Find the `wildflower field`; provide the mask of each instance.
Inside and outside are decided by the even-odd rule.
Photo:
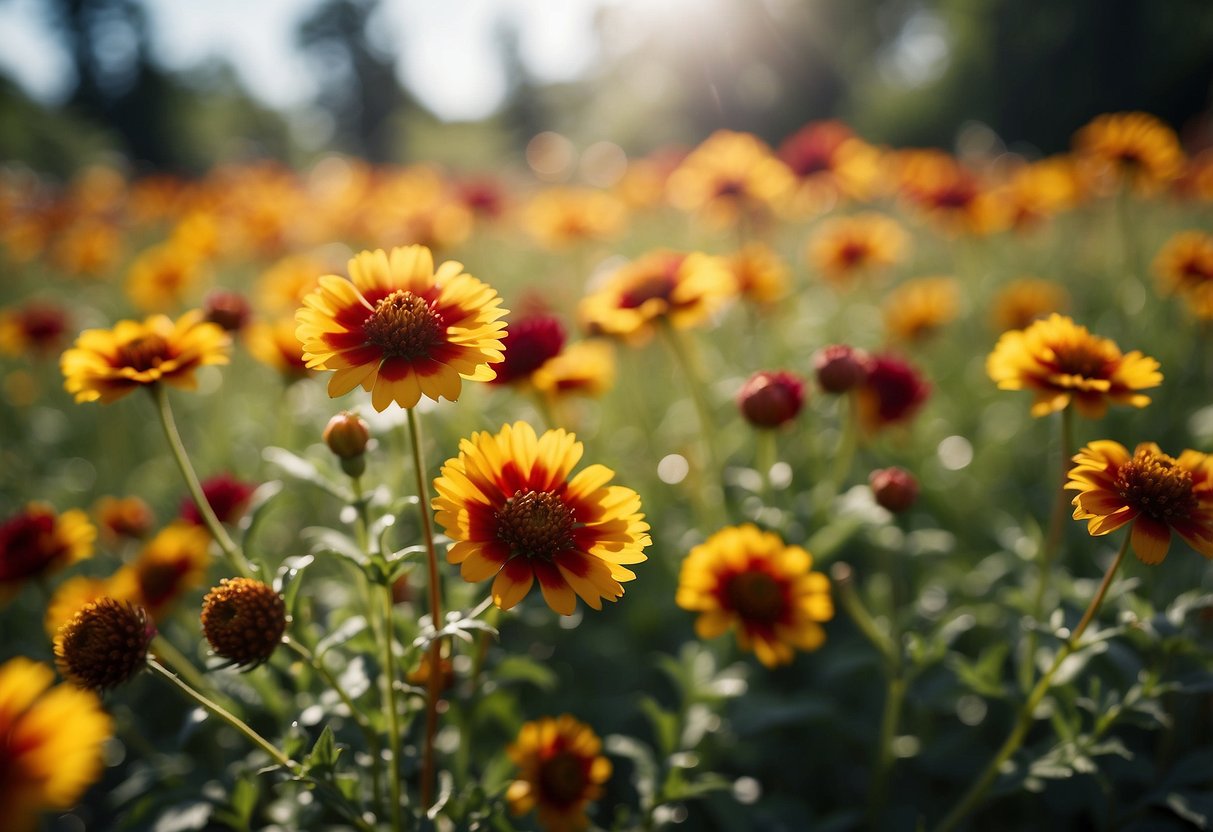
[[[748,133],[717,131],[690,149],[604,163],[585,185],[542,184],[520,159],[491,174],[419,164],[395,169],[332,155],[301,171],[263,162],[221,167],[193,180],[94,166],[61,183],[10,166],[0,178],[0,830],[38,830],[842,830],[1213,829],[1213,340],[1213,155],[1186,154],[1172,128],[1146,113],[1111,113],[1077,128],[1070,153],[1041,159],[874,146],[838,121],[813,122],[772,148]],[[531,168],[565,147],[551,135],[532,141]]]

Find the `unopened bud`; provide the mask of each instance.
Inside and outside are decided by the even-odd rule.
[[[355,477],[360,476],[365,470],[365,452],[370,439],[369,427],[356,413],[344,411],[331,418],[323,432],[323,440],[328,447],[341,461],[343,470],[350,476]]]
[[[814,366],[819,384],[824,391],[835,394],[845,393],[862,384],[866,379],[868,372],[868,358],[865,352],[846,345],[829,345],[818,351],[814,359]]]
[[[756,427],[775,428],[787,423],[798,415],[804,404],[804,384],[796,377],[789,373],[781,371],[770,372],[762,371],[751,376],[737,394],[737,404],[746,420]]]
[[[907,471],[898,467],[890,467],[873,471],[869,476],[869,484],[878,505],[893,513],[899,513],[907,510],[916,502],[919,492],[919,485],[915,477]]]

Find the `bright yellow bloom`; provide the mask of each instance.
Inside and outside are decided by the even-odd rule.
[[[1062,410],[1073,401],[1079,412],[1089,418],[1102,418],[1110,402],[1144,408],[1151,399],[1138,391],[1160,385],[1163,378],[1157,361],[1136,351],[1124,355],[1112,340],[1095,336],[1066,316],[1054,314],[1047,319],[1035,322],[1025,329],[1003,333],[987,360],[987,374],[1002,390],[1031,390],[1036,396],[1030,413],[1038,417]]]
[[[145,544],[134,561],[120,569],[110,580],[110,597],[129,600],[144,608],[154,620],[159,621],[185,593],[204,584],[211,561],[209,546],[211,538],[205,527],[178,520],[167,526]]]
[[[462,380],[485,381],[496,377],[490,364],[503,361],[501,337],[506,327],[496,290],[464,272],[462,264],[447,260],[435,271],[431,250],[419,245],[391,250],[364,251],[348,262],[349,279],[329,274],[321,278],[318,290],[308,295],[297,315],[297,332],[309,369],[336,370],[327,387],[331,397],[343,396],[360,385],[371,394],[373,408],[382,412],[393,402],[410,409],[422,398],[457,400],[462,390]]]
[[[957,280],[949,277],[928,277],[909,280],[888,293],[882,307],[886,331],[892,340],[911,342],[923,340],[957,317],[960,304],[960,294]]]
[[[846,217],[838,217],[824,221],[816,229],[808,243],[808,258],[813,268],[836,286],[844,285],[856,276],[879,273],[904,259],[909,245],[909,237],[899,223],[888,217],[872,212]]]
[[[1064,288],[1051,281],[1034,278],[1021,278],[1006,284],[993,299],[991,318],[995,330],[1000,333],[1010,330],[1024,329],[1038,319],[1056,312],[1064,312],[1070,307],[1070,297]]]
[[[531,377],[531,382],[537,391],[549,396],[556,397],[571,395],[601,396],[614,386],[616,371],[615,355],[613,346],[600,338],[572,343],[555,356],[542,364]]]
[[[1206,558],[1213,558],[1213,458],[1193,450],[1184,450],[1177,459],[1164,454],[1155,443],[1140,443],[1131,456],[1125,447],[1110,439],[1088,443],[1076,456],[1065,488],[1079,492],[1073,501],[1075,520],[1088,520],[1089,535],[1101,536],[1132,523],[1131,544],[1136,556],[1146,564],[1159,564],[1166,557],[1173,531]]]
[[[645,255],[623,267],[610,276],[600,290],[582,300],[579,311],[583,325],[590,333],[630,337],[641,339],[649,336],[658,322],[665,320],[677,328],[689,328],[701,323],[723,307],[735,295],[736,283],[722,259],[696,252],[692,253],[657,251]]]
[[[588,827],[587,804],[602,797],[603,785],[612,775],[612,764],[601,752],[601,741],[591,728],[567,714],[555,718],[547,717],[523,724],[514,743],[508,747],[507,754],[520,771],[507,790],[506,799],[513,814],[520,815],[536,810],[540,827],[548,832],[576,832]]]
[[[17,592],[26,581],[44,576],[92,555],[97,532],[84,511],[73,509],[58,514],[47,504],[35,502],[29,504],[19,513],[0,524],[0,602],[5,601]]]
[[[812,651],[823,645],[826,635],[820,623],[832,619],[833,607],[826,575],[810,571],[812,556],[801,547],[787,545],[774,533],[762,531],[752,524],[723,528],[691,551],[682,565],[676,599],[677,606],[700,614],[695,623],[696,634],[703,639],[714,638],[735,627],[740,648],[752,651],[767,668],[792,662],[794,649]]]
[[[204,276],[201,267],[198,253],[191,248],[170,244],[164,244],[148,250],[139,255],[132,264],[128,273],[126,284],[127,295],[135,306],[147,312],[161,312],[179,308],[202,281]]]
[[[795,179],[788,167],[774,155],[766,144],[752,134],[720,130],[713,134],[687,156],[668,179],[667,191],[670,202],[680,210],[699,213],[712,225],[725,225],[734,223],[741,217],[770,209],[794,187]]]
[[[565,430],[548,430],[539,438],[529,424],[521,422],[504,426],[497,435],[479,431],[461,442],[459,457],[447,460],[434,484],[438,496],[432,501],[438,522],[453,542],[446,555],[450,563],[460,564],[463,580],[475,582],[496,576],[490,593],[499,609],[512,609],[529,591],[537,578],[546,603],[562,616],[574,613],[577,596],[594,609],[601,609],[601,599],[615,601],[625,593],[621,583],[635,579],[635,574],[624,566],[646,561],[643,549],[651,543],[637,493],[628,488],[608,485],[614,473],[603,465],[591,465],[570,479],[570,474],[583,455],[583,445]]]
[[[590,240],[602,240],[615,236],[623,229],[626,219],[626,211],[622,201],[607,192],[583,188],[562,188],[547,188],[535,195],[522,210],[521,219],[526,230],[543,245],[553,248],[559,248]]]
[[[1158,253],[1153,265],[1159,289],[1164,294],[1178,294],[1196,317],[1202,320],[1213,320],[1213,236],[1197,230],[1188,230],[1172,236]]]
[[[96,695],[67,685],[51,687],[55,675],[50,668],[24,658],[14,658],[0,666],[0,761],[0,805],[3,811],[4,828],[10,832],[32,832],[37,828],[39,815],[45,811],[68,810],[103,771],[102,745],[112,734],[112,724]]]
[[[731,255],[727,261],[737,287],[736,291],[743,298],[759,305],[773,305],[788,294],[790,280],[790,271],[788,266],[770,247],[760,243],[752,243]]]
[[[229,336],[217,325],[203,321],[203,312],[193,309],[174,322],[165,316],[152,316],[141,322],[128,320],[119,322],[112,330],[94,329],[82,332],[74,346],[63,354],[60,363],[67,391],[73,394],[77,402],[99,401],[109,404],[138,388],[164,382],[183,389],[194,389],[197,383],[194,371],[201,366],[228,363]]]
[[[1111,184],[1125,182],[1140,192],[1153,192],[1181,175],[1184,164],[1184,155],[1175,132],[1155,116],[1142,112],[1126,112],[1101,115],[1079,130],[1074,137],[1075,152],[1095,177]]]

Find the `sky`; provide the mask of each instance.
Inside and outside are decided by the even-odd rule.
[[[505,98],[505,80],[494,47],[495,30],[501,20],[516,22],[522,59],[535,78],[546,83],[580,78],[594,66],[598,46],[593,27],[595,16],[603,6],[634,7],[638,15],[688,4],[688,0],[385,0],[374,30],[400,43],[403,57],[397,73],[423,103],[445,120],[473,120],[490,114]],[[315,90],[309,67],[292,45],[292,30],[320,0],[142,0],[150,19],[154,58],[167,68],[185,70],[217,58],[229,60],[252,95],[276,109],[290,109],[304,105]],[[0,72],[15,80],[34,97],[54,104],[71,90],[70,64],[56,40],[40,0],[0,0]]]

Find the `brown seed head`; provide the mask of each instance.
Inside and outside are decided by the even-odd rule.
[[[78,687],[98,691],[118,686],[132,678],[145,664],[149,644],[155,633],[155,628],[142,607],[107,597],[103,597],[84,606],[67,622],[61,626],[55,639],[54,649],[57,667],[62,675]]]
[[[286,609],[282,597],[267,584],[248,578],[221,579],[220,584],[210,590],[204,599],[201,615],[203,633],[208,643],[216,654],[241,666],[261,664],[268,660],[281,640],[286,626]]]

